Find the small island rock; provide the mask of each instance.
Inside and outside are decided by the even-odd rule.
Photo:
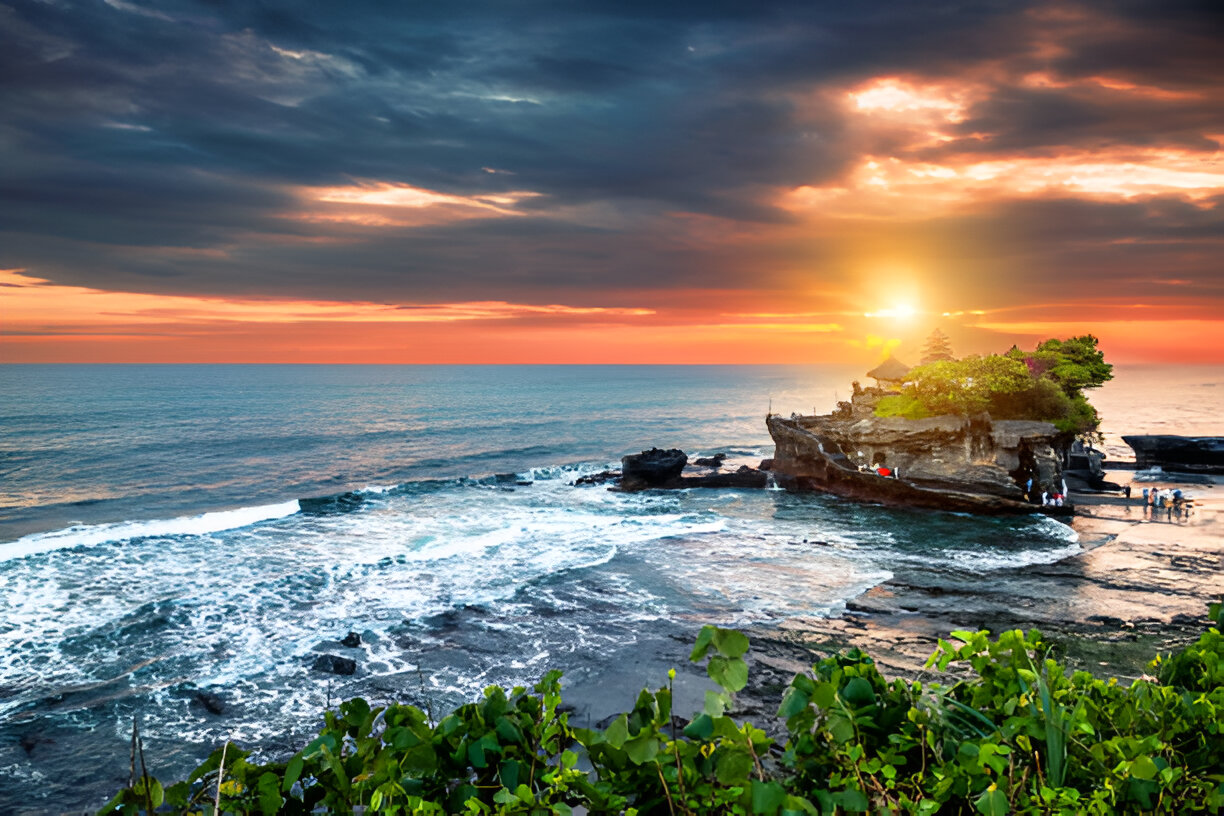
[[[311,666],[312,670],[346,676],[355,674],[357,665],[355,660],[331,654],[322,654],[315,659]]]
[[[667,482],[680,476],[688,460],[686,455],[682,450],[676,449],[663,450],[658,448],[652,448],[639,454],[628,455],[622,458],[622,488],[629,490],[634,490],[661,486]]]

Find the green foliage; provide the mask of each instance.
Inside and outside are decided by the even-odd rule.
[[[914,419],[947,414],[971,415],[987,411],[994,419],[1038,419],[1052,422],[1061,430],[1074,433],[1093,431],[1099,425],[1099,416],[1083,395],[1083,389],[1097,387],[1112,377],[1112,366],[1106,363],[1092,334],[1065,340],[1046,340],[1030,353],[1014,349],[1003,355],[971,356],[960,360],[944,359],[918,366],[910,371],[907,384],[901,394],[882,398],[876,408],[876,416],[897,416]]]
[[[746,679],[748,638],[732,630],[703,627],[692,653],[719,690],[707,692],[704,708],[681,729],[672,716],[672,685],[639,694],[633,708],[602,729],[572,729],[560,707],[560,673],[551,672],[531,690],[489,687],[481,701],[462,706],[435,724],[414,706],[371,707],[361,699],[348,700],[327,715],[318,737],[287,761],[256,765],[232,744],[214,753],[185,780],[167,789],[150,777],[119,793],[100,814],[159,812],[211,814],[220,771],[221,811],[232,814],[351,812],[398,814],[569,814],[580,807],[591,813],[777,815],[864,813],[1054,814],[1071,813],[1219,813],[1224,806],[1224,644],[1220,632],[1221,606],[1213,604],[1210,627],[1195,644],[1150,665],[1159,679],[1143,678],[1127,687],[1067,669],[1052,659],[1038,632],[1009,631],[992,640],[986,632],[954,632],[927,662],[943,671],[958,666],[966,678],[950,686],[884,679],[870,656],[856,649],[822,660],[790,682],[778,712],[788,738],[780,747],[761,729],[727,715]]]

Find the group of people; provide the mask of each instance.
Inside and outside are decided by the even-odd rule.
[[[1154,487],[1143,489],[1143,501],[1146,506],[1156,508],[1173,508],[1180,509],[1187,500],[1181,489],[1163,490]]]
[[[1024,486],[1024,500],[1034,503],[1039,503],[1044,506],[1063,506],[1065,501],[1068,490],[1065,480],[1061,480],[1059,485],[1040,486],[1035,482],[1033,477],[1029,476]]]

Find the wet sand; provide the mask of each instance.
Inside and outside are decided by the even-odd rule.
[[[1075,667],[1124,681],[1140,676],[1157,652],[1166,653],[1196,639],[1207,625],[1207,604],[1224,596],[1224,479],[1212,485],[1155,482],[1160,489],[1181,487],[1196,503],[1188,513],[1146,509],[1141,498],[1144,483],[1134,482],[1131,500],[1116,494],[1072,494],[1078,511],[1072,523],[1085,552],[1058,562],[991,574],[988,581],[976,576],[933,573],[887,581],[848,603],[839,617],[792,619],[775,630],[751,631],[753,664],[751,684],[741,699],[746,714],[772,715],[791,676],[827,654],[856,645],[872,655],[886,677],[934,679],[935,673],[922,667],[941,639],[954,630],[1040,629],[1060,657]],[[1126,471],[1111,471],[1108,478],[1123,485],[1134,476]]]

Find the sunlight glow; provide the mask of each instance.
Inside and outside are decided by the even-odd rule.
[[[911,320],[919,314],[919,310],[911,304],[907,303],[895,304],[892,308],[878,310],[874,312],[864,313],[864,316],[870,318],[887,318],[905,321]]]

